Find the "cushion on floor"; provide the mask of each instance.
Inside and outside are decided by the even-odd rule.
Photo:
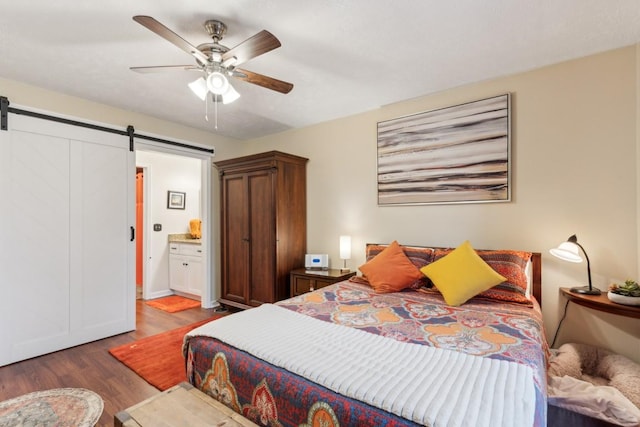
[[[548,374],[552,376],[561,377],[565,375],[585,381],[597,386],[611,386],[618,390],[637,407],[640,408],[640,365],[627,358],[604,349],[589,345],[573,343],[568,343],[562,345],[557,351],[556,355],[550,359]]]

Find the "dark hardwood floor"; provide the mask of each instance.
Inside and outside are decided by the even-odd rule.
[[[65,387],[80,387],[92,390],[100,395],[104,401],[104,411],[97,426],[113,426],[114,414],[154,395],[160,392],[109,354],[108,349],[145,337],[211,317],[214,313],[213,309],[196,308],[172,314],[150,307],[138,299],[137,303],[137,329],[134,331],[16,363],[0,368],[0,401],[34,391]]]

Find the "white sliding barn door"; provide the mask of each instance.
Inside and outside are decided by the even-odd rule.
[[[0,216],[0,366],[17,361],[135,329],[134,242],[130,241],[130,226],[134,225],[134,153],[130,152],[126,137],[18,115],[9,115],[9,131],[0,131],[0,193],[2,198]]]

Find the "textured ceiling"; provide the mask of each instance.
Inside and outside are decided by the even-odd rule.
[[[119,0],[97,1],[59,0],[0,0],[0,77],[7,78],[232,137],[246,139],[335,119],[457,86],[511,74],[640,42],[640,0],[563,0],[547,1],[517,0],[331,0],[311,2],[296,0],[184,0]],[[132,20],[133,15],[150,15],[194,45],[211,41],[202,26],[207,19],[219,19],[226,23],[229,31],[221,43],[231,48],[265,28],[279,39],[283,46],[244,63],[243,68],[293,83],[295,88],[286,95],[233,79],[232,83],[242,97],[233,104],[219,106],[217,131],[212,108],[206,122],[204,105],[186,86],[199,75],[185,71],[143,75],[129,70],[130,66],[194,64],[192,57]]]

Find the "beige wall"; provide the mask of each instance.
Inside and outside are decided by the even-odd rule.
[[[547,334],[551,340],[565,305],[558,288],[586,283],[586,265],[566,263],[549,255],[548,250],[575,233],[589,254],[595,286],[605,289],[611,281],[638,277],[637,123],[638,116],[636,46],[568,62],[505,78],[470,85],[388,106],[366,113],[251,141],[245,145],[245,154],[276,149],[308,157],[308,252],[329,253],[333,266],[339,266],[338,246],[339,234],[351,234],[353,241],[353,258],[348,264],[354,269],[364,261],[364,245],[368,242],[388,242],[395,239],[404,244],[455,246],[468,238],[476,248],[506,248],[538,251],[543,253],[543,303]],[[376,122],[501,94],[512,93],[512,203],[379,207],[376,198]],[[570,304],[556,346],[564,342],[585,342],[613,349],[640,362],[640,320],[601,313]]]

